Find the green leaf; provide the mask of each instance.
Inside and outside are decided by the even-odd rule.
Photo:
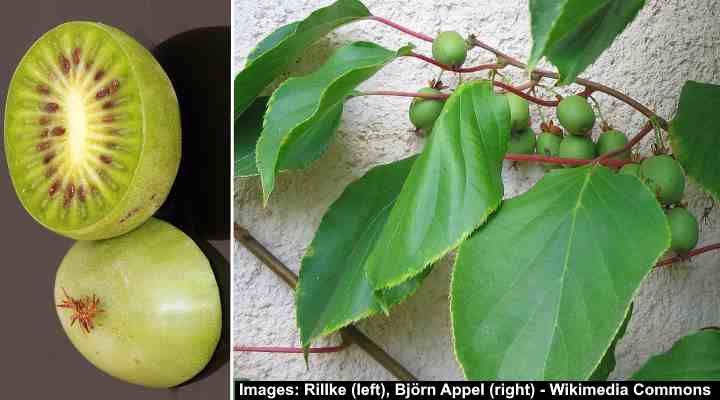
[[[619,330],[605,354],[600,363],[596,368],[589,379],[591,381],[607,381],[610,374],[615,368],[616,364],[615,354],[616,346],[619,341],[625,334],[627,326],[631,318],[633,309],[633,305],[632,303]]]
[[[645,0],[530,0],[531,25],[533,44],[529,61],[529,69],[533,69],[544,55],[558,68],[561,77],[559,84],[570,84],[610,46],[614,40],[636,16],[645,3]]]
[[[246,177],[258,175],[256,165],[255,148],[261,132],[263,119],[269,97],[262,97],[255,100],[251,106],[242,114],[235,118],[234,127],[234,177]]]
[[[488,380],[500,379],[523,380],[583,380],[589,378],[605,354],[628,312],[632,299],[642,280],[670,244],[669,230],[664,213],[652,192],[635,177],[615,174],[601,165],[552,171],[526,193],[505,202],[500,210],[460,248],[453,274],[451,292],[451,309],[456,354],[468,378]]]
[[[718,168],[718,149],[720,149],[720,112],[720,86],[688,81],[683,88],[680,99],[678,112],[670,127],[670,139],[674,154],[683,167],[688,176],[694,180],[713,195],[716,200],[720,200],[720,168]]]
[[[346,46],[336,51],[324,65],[310,75],[288,79],[274,92],[269,102],[260,139],[257,145],[257,162],[262,182],[264,199],[266,203],[274,188],[277,170],[304,168],[311,161],[316,159],[325,151],[339,124],[344,100],[360,84],[397,57],[397,53],[372,43],[358,42]]]
[[[296,315],[302,344],[306,348],[314,338],[332,333],[349,324],[381,311],[381,305],[376,296],[381,295],[383,304],[397,304],[412,294],[420,284],[421,279],[413,279],[384,293],[374,293],[365,276],[364,264],[370,248],[375,244],[378,234],[386,222],[390,210],[395,201],[416,157],[373,168],[358,180],[350,184],[324,215],[313,241],[303,258],[296,295]]]
[[[313,43],[320,38],[338,27],[370,16],[370,11],[358,0],[339,0],[331,5],[317,10],[303,20],[286,25],[276,30],[260,42],[248,57],[248,62],[244,70],[239,73],[235,80],[235,96],[234,111],[235,115],[240,115],[268,85],[274,81],[296,59]]]
[[[406,181],[375,246],[369,256],[365,267],[370,281],[374,288],[379,289],[396,286],[422,271],[457,246],[499,206],[503,196],[503,186],[501,177],[502,163],[510,133],[510,113],[505,97],[496,95],[489,81],[473,81],[460,86],[447,101],[423,150]]]
[[[720,330],[713,328],[700,331],[686,336],[677,341],[670,350],[666,353],[652,357],[638,372],[633,375],[632,380],[720,380]]]

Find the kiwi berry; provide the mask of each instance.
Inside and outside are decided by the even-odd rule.
[[[562,141],[562,136],[551,132],[542,132],[537,138],[537,153],[542,156],[551,157],[558,157],[559,153],[559,148]],[[551,164],[546,164],[545,167],[546,170],[553,169],[556,167]]]
[[[513,93],[507,93],[506,96],[510,110],[511,120],[511,127],[513,130],[520,131],[528,128],[530,124],[529,104],[527,100]]]
[[[583,135],[589,131],[594,126],[596,118],[591,106],[584,97],[575,95],[564,98],[559,104],[557,108],[557,116],[562,126],[570,133],[576,135]]]
[[[435,121],[438,117],[443,109],[444,103],[442,100],[428,99],[417,97],[410,104],[409,115],[411,122],[416,128],[430,130],[433,126]],[[429,95],[439,95],[443,92],[433,88],[427,87],[419,90],[418,93]]]
[[[559,147],[559,157],[564,158],[587,160],[592,160],[595,156],[595,145],[589,137],[569,135],[563,139]]]
[[[640,176],[656,195],[660,203],[664,205],[669,205],[677,203],[681,201],[684,193],[685,185],[685,178],[680,164],[674,159],[667,155],[658,155],[645,159],[640,166]]]
[[[698,242],[699,232],[699,228],[697,220],[691,213],[684,208],[674,207],[667,212],[667,218],[671,233],[671,244],[670,248],[674,251],[680,253],[686,253],[694,248]]]
[[[536,144],[536,138],[535,134],[532,129],[528,129],[530,128],[517,132],[513,132],[508,143],[508,148],[507,152],[513,154],[533,154],[535,150]]]
[[[452,31],[446,31],[438,34],[434,40],[432,46],[432,50],[433,58],[440,63],[456,67],[461,65],[465,62],[467,55],[467,45],[465,40],[458,32]]]
[[[23,206],[35,220],[47,228],[67,237],[83,240],[105,239],[126,233],[147,220],[165,200],[178,170],[181,149],[179,107],[171,82],[155,59],[142,45],[118,29],[100,23],[69,22],[50,30],[32,45],[17,67],[8,90],[4,124],[6,156],[13,185]]]
[[[602,155],[616,151],[621,149],[627,145],[628,140],[624,133],[615,130],[611,130],[601,134],[598,139],[597,146],[598,154]],[[630,159],[630,150],[627,150],[610,158],[619,160]]]

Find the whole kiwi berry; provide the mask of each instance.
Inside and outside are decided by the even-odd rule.
[[[181,153],[180,120],[178,102],[170,80],[155,59],[142,45],[118,29],[100,23],[69,22],[52,29],[33,44],[17,66],[8,90],[4,126],[4,145],[12,183],[23,206],[37,222],[57,233],[74,239],[89,240],[106,239],[126,233],[146,221],[164,202],[177,173]]]
[[[640,176],[656,195],[660,203],[664,205],[670,205],[680,202],[683,196],[685,187],[685,178],[680,164],[674,159],[667,155],[658,155],[646,159],[641,163],[640,170]]]
[[[438,34],[434,40],[432,46],[432,54],[434,59],[439,63],[455,67],[461,66],[465,62],[467,55],[467,45],[465,40],[458,32],[452,31],[446,31]]]
[[[562,141],[562,136],[554,133],[548,132],[542,132],[537,138],[537,153],[542,156],[551,157],[558,157],[560,145]],[[546,169],[550,169],[554,168],[549,164],[545,164]]]
[[[528,129],[530,128],[517,132],[513,132],[508,143],[508,148],[507,152],[513,154],[533,154],[535,150],[536,142],[536,136],[532,129]]]
[[[415,97],[411,103],[409,111],[410,122],[417,128],[426,130],[430,130],[441,112],[445,101]],[[418,93],[432,95],[439,95],[443,93],[440,90],[428,87],[419,90]]]
[[[163,221],[152,218],[141,226],[125,235],[102,241],[79,241],[68,251],[56,273],[54,293],[57,314],[64,331],[76,349],[93,365],[118,379],[143,386],[161,388],[173,387],[186,381],[198,374],[211,360],[222,334],[222,308],[219,287],[209,261],[200,248],[182,231]]]
[[[596,118],[591,106],[584,97],[575,95],[564,98],[559,104],[557,108],[557,116],[562,126],[570,133],[576,135],[583,135],[589,131],[594,125]]]
[[[620,174],[631,175],[637,177],[641,176],[640,175],[640,164],[633,163],[627,164],[626,164],[622,166],[618,172]]]
[[[595,145],[589,137],[583,136],[576,136],[570,135],[563,139],[559,147],[559,157],[584,160],[590,160],[594,158],[596,154]]]
[[[686,253],[694,248],[698,242],[699,230],[697,219],[688,211],[684,208],[679,207],[675,207],[667,211],[667,218],[671,233],[671,243],[670,248],[677,253]]]
[[[597,144],[597,149],[598,155],[602,155],[619,150],[626,146],[628,142],[628,140],[624,133],[615,130],[611,130],[601,134],[598,139]],[[625,160],[630,158],[630,150],[628,150],[609,158],[620,160]]]
[[[528,128],[530,123],[529,104],[527,100],[513,93],[504,94],[507,99],[510,111],[511,121],[511,127],[513,130],[520,131]]]

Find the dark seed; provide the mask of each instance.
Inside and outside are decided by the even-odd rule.
[[[97,81],[101,80],[104,77],[105,73],[103,70],[98,70],[95,75],[94,80]]]
[[[51,113],[57,112],[59,109],[59,105],[56,103],[52,103],[52,102],[44,105],[44,111]]]
[[[111,108],[116,104],[112,101],[108,101],[104,103],[102,107],[104,109],[109,109]]]
[[[38,120],[39,124],[44,126],[48,124],[50,122],[50,118],[46,116],[41,116]]]
[[[70,62],[64,55],[60,55],[59,58],[59,62],[62,72],[66,75],[70,72],[71,66]]]
[[[49,95],[50,93],[50,87],[44,84],[38,84],[36,87],[37,92],[44,95]]]
[[[109,164],[113,163],[112,162],[112,157],[108,155],[102,154],[104,155],[100,155],[99,159],[104,163]]]
[[[107,123],[111,123],[115,121],[115,117],[113,115],[109,115],[102,118],[102,122]]]
[[[60,126],[57,126],[53,128],[52,133],[53,136],[61,136],[65,134],[66,130],[65,128]]]
[[[77,191],[78,197],[81,202],[85,202],[86,198],[86,194],[83,186],[81,185],[80,184]]]
[[[119,88],[120,83],[119,82],[119,81],[115,79],[116,80],[111,81],[109,89],[111,94],[115,94]]]
[[[40,152],[47,150],[50,146],[50,142],[41,142],[36,145],[36,149]]]
[[[53,176],[57,170],[55,167],[51,167],[46,170],[45,175],[46,178],[49,178]]]
[[[44,128],[41,132],[40,136],[41,138],[45,138],[47,137],[49,133],[49,129],[48,128]]]
[[[72,200],[75,194],[75,188],[74,184],[70,183],[66,187],[64,195],[64,207],[68,207]]]
[[[106,145],[108,149],[113,150],[117,148],[117,144],[113,143],[107,143],[107,145]]]
[[[53,152],[51,152],[46,155],[45,156],[43,160],[44,164],[46,164],[50,163],[55,156],[55,153]]]
[[[73,61],[74,64],[77,65],[80,63],[81,49],[79,48],[75,48],[73,51],[72,55]]]
[[[110,90],[107,88],[103,88],[102,90],[98,91],[96,95],[96,99],[101,99],[109,95],[110,94]]]
[[[55,180],[53,184],[49,187],[48,192],[51,197],[57,192],[60,187],[60,181]]]

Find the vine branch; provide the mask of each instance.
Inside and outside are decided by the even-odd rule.
[[[432,43],[434,40],[433,38],[427,35],[417,32],[416,32],[389,20],[378,16],[372,16],[367,19],[376,21],[384,24],[407,34],[415,37],[421,40]]]
[[[483,64],[471,67],[462,68],[440,63],[432,58],[424,55],[413,52],[411,52],[405,56],[409,57],[416,58],[438,67],[444,70],[461,73],[465,73],[478,72],[485,70],[493,70],[505,68],[505,64],[495,63]]]
[[[640,102],[625,94],[617,90],[597,82],[582,78],[576,78],[575,83],[586,88],[582,95],[588,96],[595,92],[602,92],[627,104],[650,119],[656,119],[662,129],[666,130],[670,127],[668,121],[658,115]],[[481,48],[494,54],[498,59],[499,68],[506,65],[510,65],[522,69],[527,69],[527,64],[479,40],[476,35],[470,35],[468,42],[471,46]],[[384,18],[376,16],[372,16],[368,19],[379,22],[424,41],[429,42],[433,42],[433,38],[427,35],[417,32]],[[472,72],[473,68],[464,69],[445,66],[428,57],[412,53],[411,56],[421,58],[438,66],[447,69],[458,72]],[[544,77],[556,80],[560,78],[558,73],[541,69],[536,69],[530,72],[531,76],[536,77]],[[489,69],[491,68],[481,68],[478,70]]]
[[[720,243],[714,244],[698,248],[692,250],[686,254],[681,255],[669,258],[659,262],[653,268],[658,268],[668,266],[677,262],[685,261],[692,257],[711,251],[716,250],[720,250]]]
[[[303,354],[304,352],[303,348],[293,347],[273,347],[275,346],[267,347],[241,346],[233,346],[233,352],[245,352],[268,353],[298,354]],[[340,352],[346,349],[348,345],[344,343],[339,346],[312,348],[307,349],[308,353],[318,354],[323,353],[333,353]]]
[[[415,381],[418,379],[410,373],[405,367],[387,353],[374,342],[352,325],[350,325],[340,330],[344,343],[353,343],[357,345],[380,364],[389,372],[399,380],[404,381]],[[298,280],[297,275],[288,268],[266,248],[251,235],[246,229],[235,223],[233,231],[235,239],[237,240],[266,266],[286,283],[290,288],[294,289],[297,285]]]
[[[658,123],[663,129],[667,130],[669,126],[668,122],[640,102],[617,90],[596,82],[582,78],[576,78],[575,83],[586,87],[586,91],[582,94],[588,96],[596,91],[604,93],[621,101],[627,104],[650,119],[657,119]],[[494,54],[497,58],[503,62],[521,69],[527,69],[527,65],[519,60],[479,40],[475,35],[471,35],[469,39],[470,44],[488,51]],[[559,74],[555,72],[539,69],[531,70],[531,76],[541,76],[556,80],[560,78]]]

